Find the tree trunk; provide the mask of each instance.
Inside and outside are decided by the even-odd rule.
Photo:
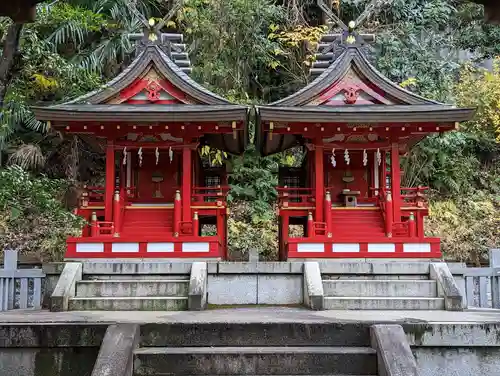
[[[18,50],[21,32],[23,24],[19,23],[14,23],[9,26],[4,42],[3,51],[0,63],[0,112],[3,108],[6,94],[9,85],[12,79],[12,71],[15,64],[15,60]]]

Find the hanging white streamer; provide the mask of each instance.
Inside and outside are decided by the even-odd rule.
[[[159,162],[159,153],[158,146],[155,151],[156,163],[157,166]]]
[[[350,165],[350,158],[348,149],[345,149],[344,156],[345,161],[347,165]]]
[[[142,147],[140,147],[138,151],[139,162],[139,166],[142,167],[142,159],[143,161],[142,154]]]
[[[333,148],[332,151],[331,162],[333,167],[335,168],[336,166],[335,152],[335,148]]]
[[[169,151],[170,164],[171,163],[172,163],[174,155],[172,148],[170,146]]]
[[[363,166],[367,166],[368,160],[368,155],[366,149],[364,149],[363,154]]]
[[[381,161],[382,161],[380,149],[377,149],[377,161],[379,166],[381,165]]]
[[[126,165],[127,163],[127,147],[124,147],[123,152],[123,165]]]

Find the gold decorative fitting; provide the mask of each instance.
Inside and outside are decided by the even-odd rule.
[[[232,125],[233,133],[233,139],[236,140],[237,138],[236,122],[234,121],[233,120],[231,127]]]
[[[102,131],[104,128],[104,126],[101,125],[100,128]]]
[[[436,131],[439,131],[440,129],[440,127],[436,127]]]
[[[120,235],[119,233],[114,233],[113,237],[117,238],[121,236]]]
[[[178,237],[179,235],[179,233],[178,232],[174,232],[174,237]]]
[[[120,125],[117,125],[117,129],[120,129],[121,128]]]
[[[183,124],[181,127],[181,130],[184,130],[185,128],[185,126]]]
[[[357,131],[357,128],[355,127],[354,126],[353,131]]]
[[[150,130],[154,128],[150,125],[149,128]]]
[[[119,191],[115,191],[114,196],[114,201],[117,201],[117,203],[120,199],[120,195]]]
[[[387,236],[388,238],[392,238],[392,233],[388,233]]]
[[[337,131],[340,131],[342,129],[339,127],[337,127]]]
[[[92,212],[91,217],[91,221],[95,222],[96,220],[97,222],[97,216],[96,212]]]
[[[199,219],[198,216],[198,212],[194,212],[193,218],[194,220],[198,220]]]
[[[419,127],[418,130],[421,131],[422,131],[422,127]]]
[[[198,130],[201,130],[203,128],[200,126],[198,126]]]
[[[169,126],[165,126],[165,129],[168,130],[169,128]]]
[[[460,125],[457,121],[455,124],[455,130],[459,130],[460,126]]]
[[[308,221],[312,221],[313,219],[312,213],[310,211],[308,214]]]
[[[392,196],[391,192],[387,192],[386,202],[387,201],[389,202],[392,201]]]
[[[150,18],[148,21],[149,24],[152,28],[155,24],[155,22],[154,18]]]
[[[216,125],[215,128],[215,130],[218,130],[219,128],[220,127]]]
[[[356,42],[356,38],[352,35],[349,35],[346,39],[346,43],[349,44],[354,44]]]
[[[269,124],[269,139],[272,140],[273,134],[274,124],[275,123],[271,122]]]
[[[133,127],[134,130],[138,128],[137,127],[135,124]]]
[[[328,233],[327,237],[328,235],[328,238],[332,238],[333,237],[332,233]]]
[[[85,126],[84,124],[83,129],[86,130],[87,128],[86,124]]]
[[[415,219],[413,211],[412,213],[411,211],[409,219],[410,221],[414,221]]]
[[[402,131],[405,131],[406,128],[404,127],[402,127]]]
[[[389,127],[386,127],[385,130],[388,131],[389,131]]]
[[[157,37],[156,33],[150,33],[148,37],[148,39],[152,42],[153,42],[157,41],[158,37]]]
[[[175,193],[175,199],[176,201],[180,201],[181,199],[180,191],[178,189]]]
[[[319,129],[323,132],[324,131],[324,127],[322,127]]]
[[[217,206],[222,206],[222,201],[217,201]]]
[[[48,130],[51,129],[51,121],[47,121],[46,124],[47,124],[47,128]]]
[[[289,205],[287,201],[283,202],[283,205],[281,205],[285,208],[288,208]]]
[[[308,131],[308,128],[306,127],[304,127],[304,131]]]
[[[327,201],[331,201],[331,193],[328,191],[327,190],[325,197],[325,198]]]
[[[287,131],[290,131],[292,129],[289,127],[287,127]]]
[[[66,130],[69,130],[70,128],[70,126],[66,126]]]
[[[369,131],[373,131],[373,127],[369,127]]]

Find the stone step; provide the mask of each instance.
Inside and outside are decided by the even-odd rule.
[[[328,275],[322,274],[323,280],[383,280],[400,280],[404,281],[411,280],[429,280],[429,275],[349,275],[351,274],[342,275],[332,274]]]
[[[357,322],[338,322],[334,323],[305,321],[301,322],[276,322],[274,317],[264,317],[257,322],[253,321],[247,322],[213,322],[210,318],[217,317],[217,311],[212,311],[207,322],[196,320],[192,322],[150,323],[141,326],[141,347],[180,347],[188,344],[192,346],[213,347],[227,346],[232,347],[241,346],[245,347],[265,345],[274,347],[289,346],[343,346],[366,347],[370,346],[370,322],[363,323]],[[234,315],[238,316],[238,311],[234,311]]]
[[[402,297],[325,297],[324,306],[326,310],[444,310],[444,298],[426,298],[416,297],[418,298]]]
[[[366,297],[437,297],[437,286],[436,281],[426,280],[360,280],[353,279],[349,280],[323,280],[324,294],[329,297],[343,297],[347,296]]]
[[[69,300],[69,310],[74,311],[85,311],[89,310],[104,311],[183,311],[188,309],[188,297],[115,297],[111,298],[95,297],[76,297]]]
[[[258,375],[316,374],[321,375],[331,374],[360,375],[377,375],[377,362],[376,353],[373,349],[366,347],[177,347],[156,347],[154,348],[139,348],[134,353],[134,376],[164,375],[167,369],[170,376],[183,375]]]
[[[84,274],[84,280],[95,281],[105,281],[112,280],[121,281],[125,280],[134,281],[141,281],[145,280],[154,281],[183,281],[189,281],[190,276],[189,274],[181,275],[147,275],[141,274],[135,275],[131,274],[129,275],[125,274],[121,275],[117,274],[111,275],[102,275]]]
[[[189,284],[189,280],[139,280],[131,279],[115,280],[86,280],[78,282],[76,288],[76,296],[79,297],[157,297],[186,297],[188,294]]]

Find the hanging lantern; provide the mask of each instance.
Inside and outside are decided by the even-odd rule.
[[[142,147],[140,147],[138,151],[139,165],[141,168],[142,166],[142,159],[143,161],[142,154]]]
[[[159,162],[159,151],[158,146],[155,151],[156,163],[157,166]]]
[[[170,163],[172,163],[174,155],[172,148],[170,146],[169,151],[169,155]]]
[[[377,162],[379,166],[381,165],[381,161],[382,161],[380,149],[378,147],[377,152]]]
[[[127,147],[124,147],[123,152],[123,165],[126,165],[127,163]]]
[[[348,150],[349,149],[345,149],[344,156],[345,161],[347,165],[350,165],[350,156]]]
[[[366,149],[364,149],[363,154],[363,166],[367,166],[368,162],[368,155]]]
[[[336,166],[335,152],[335,148],[333,148],[332,151],[331,162],[333,167],[335,168]]]

